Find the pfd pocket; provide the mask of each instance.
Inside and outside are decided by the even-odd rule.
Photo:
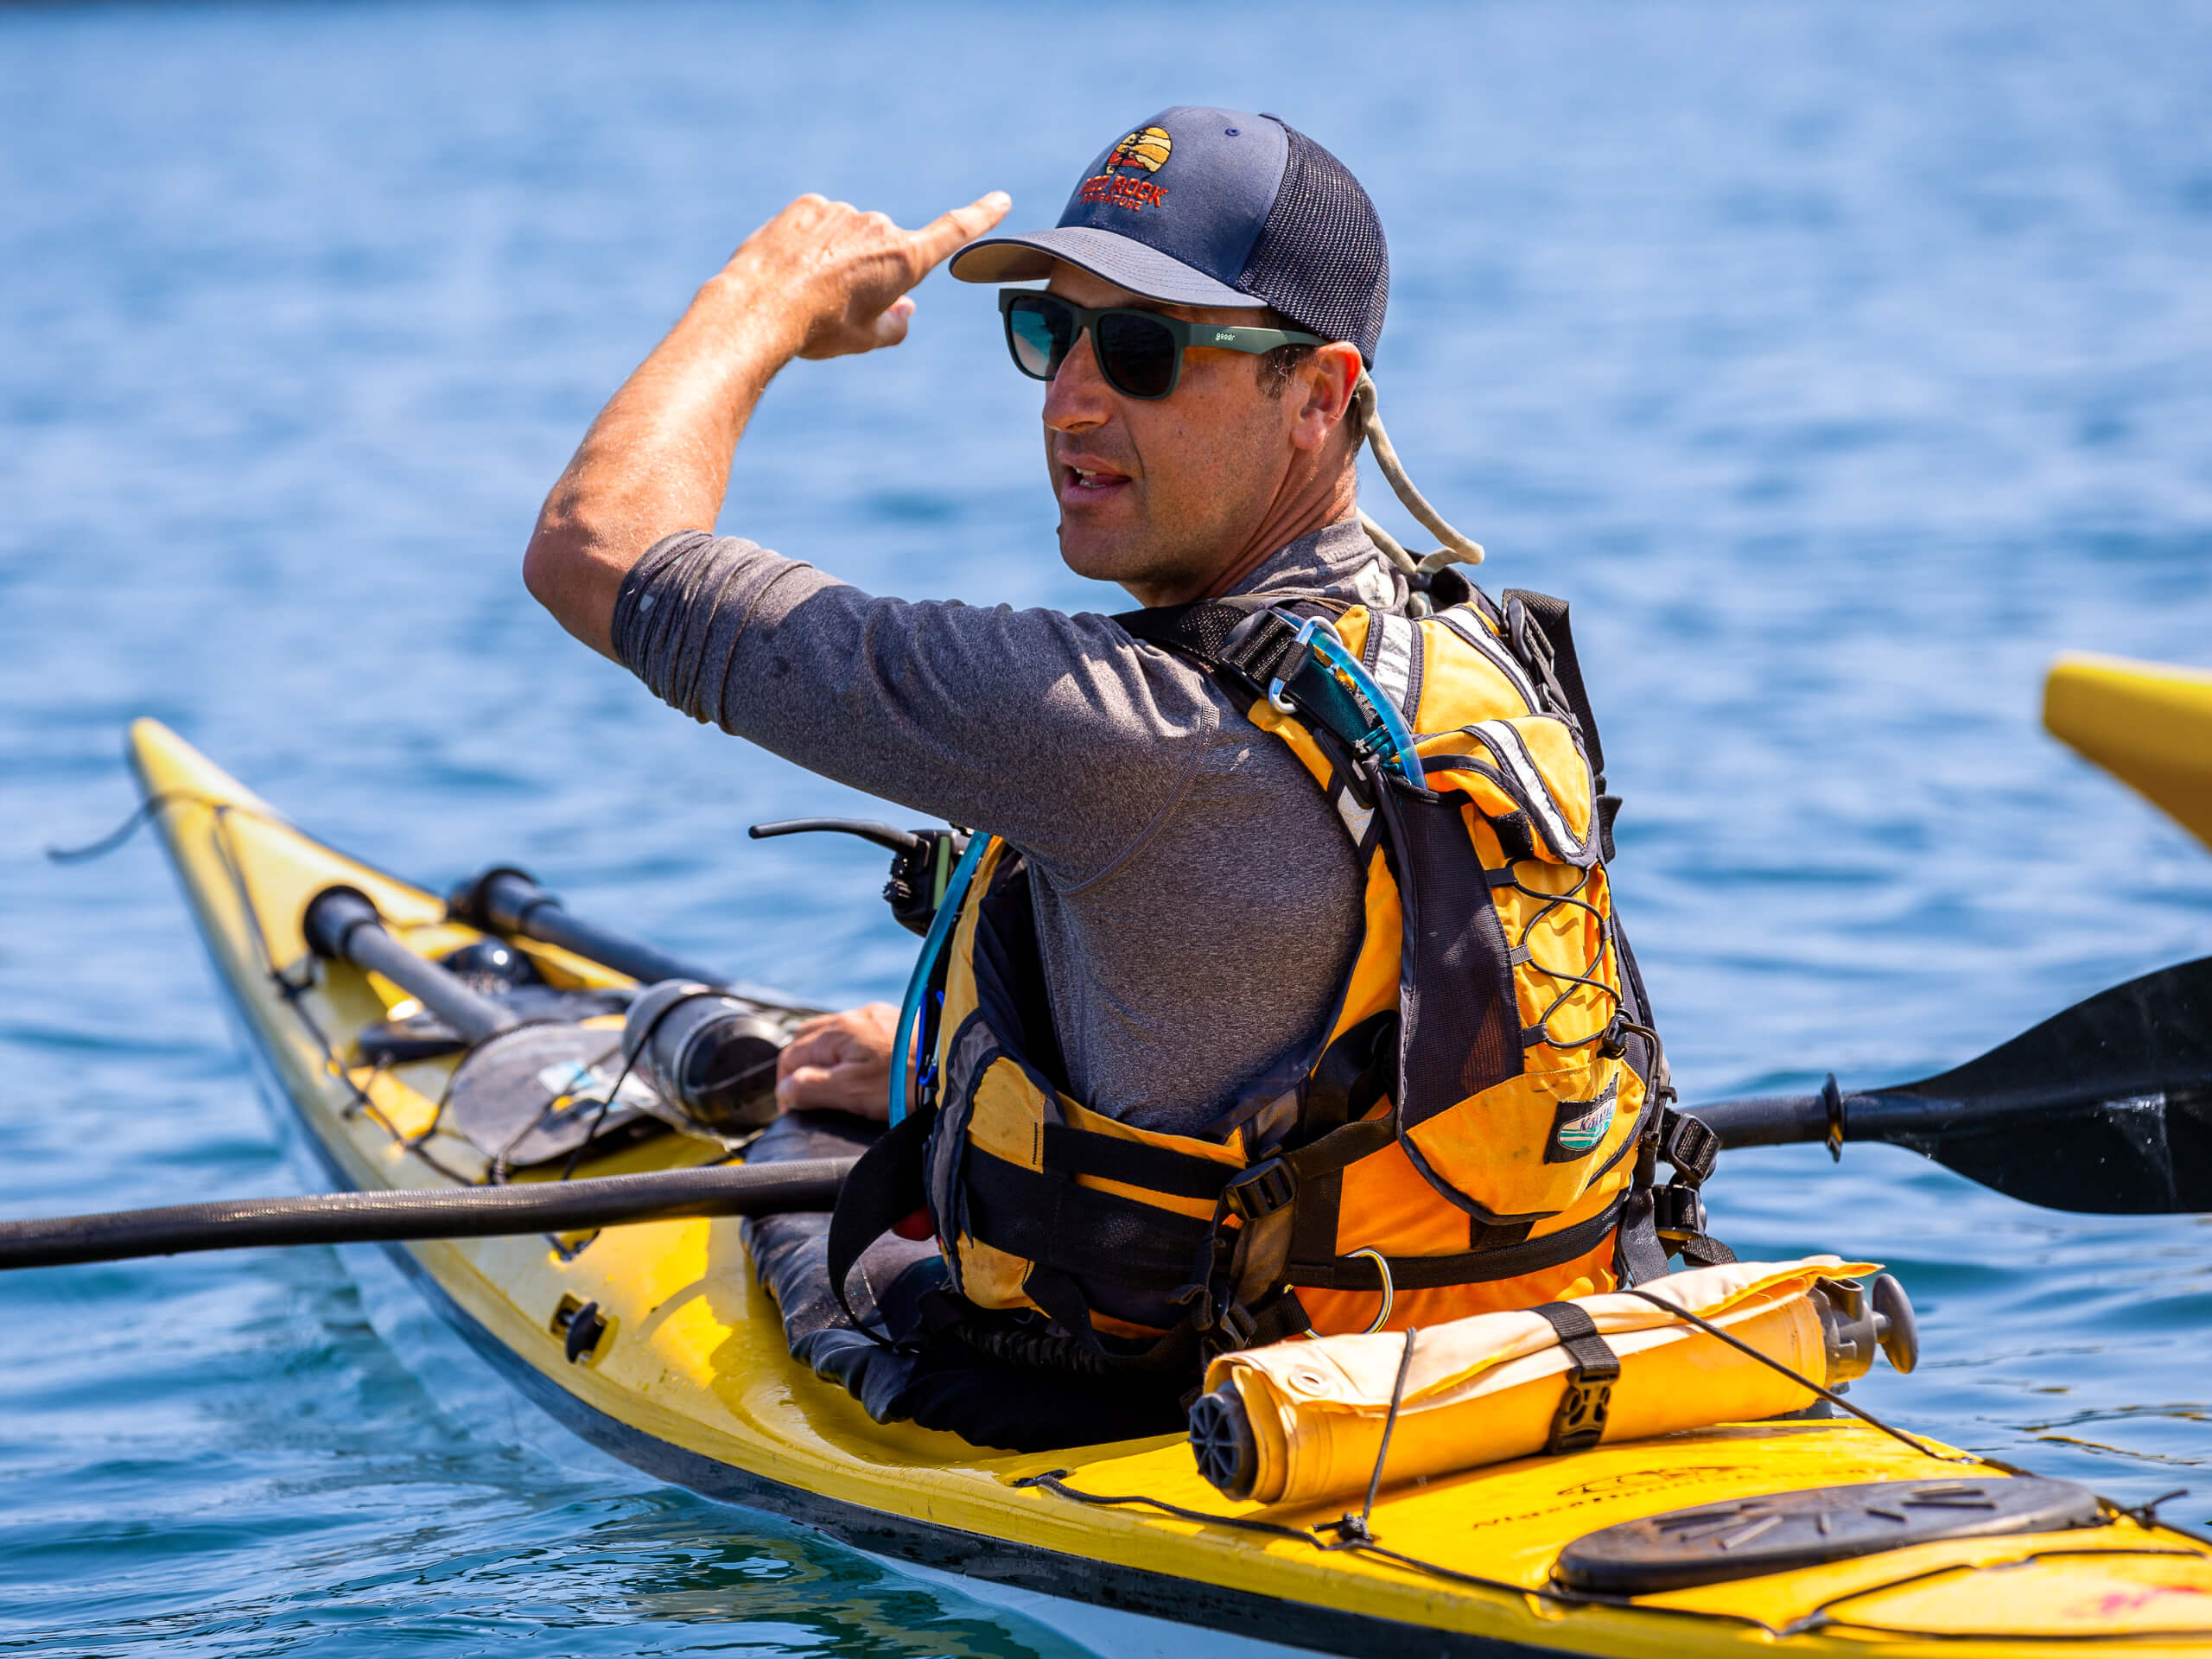
[[[1632,1141],[1643,1109],[1644,1084],[1622,1058],[1598,1055],[1575,1066],[1527,1071],[1403,1127],[1401,1138],[1417,1167],[1431,1184],[1485,1223],[1511,1223],[1554,1215],[1580,1201],[1603,1176],[1618,1170],[1625,1179],[1624,1153]]]
[[[1487,1222],[1535,1221],[1580,1201],[1633,1137],[1643,1112],[1646,1084],[1608,1039],[1623,1006],[1605,873],[1599,856],[1594,779],[1571,725],[1552,715],[1484,721],[1423,743],[1431,793],[1399,792],[1391,804],[1409,902],[1402,965],[1408,1022],[1398,1096],[1400,1139],[1421,1175],[1453,1203]]]
[[[1599,861],[1594,776],[1570,725],[1555,715],[1530,715],[1481,721],[1422,742],[1422,760],[1433,789],[1465,791],[1478,813],[1496,825],[1509,845],[1519,841],[1516,855],[1585,868]]]

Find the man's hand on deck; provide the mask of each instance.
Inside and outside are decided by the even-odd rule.
[[[702,288],[682,319],[603,409],[545,502],[524,562],[525,584],[572,634],[612,656],[612,621],[623,576],[648,547],[675,530],[711,529],[720,513],[733,452],[767,383],[793,356],[823,359],[899,344],[915,308],[907,292],[951,253],[1000,221],[1011,202],[995,191],[915,231],[902,230],[886,216],[813,195],[802,197],[746,239],[722,270]]]
[[[779,1110],[837,1109],[880,1122],[888,1119],[891,1054],[895,1041],[898,1009],[879,1001],[846,1011],[817,1016],[802,1024],[779,1057],[776,1093]]]

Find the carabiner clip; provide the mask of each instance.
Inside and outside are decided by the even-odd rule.
[[[1395,765],[1402,776],[1416,786],[1426,787],[1425,773],[1411,734],[1393,703],[1345,645],[1332,621],[1324,616],[1301,618],[1291,647],[1294,651],[1310,648],[1324,671],[1363,699],[1375,716],[1376,724],[1363,734],[1339,734],[1366,749],[1384,751],[1384,758]],[[1294,717],[1298,711],[1283,695],[1286,682],[1279,677],[1268,682],[1268,702],[1277,713]]]
[[[1342,650],[1343,642],[1332,621],[1322,615],[1306,617],[1300,620],[1290,649],[1294,652],[1301,652],[1307,648],[1318,631],[1325,630]],[[1286,682],[1278,677],[1269,682],[1267,693],[1268,701],[1275,712],[1287,717],[1295,716],[1298,709],[1283,696]]]

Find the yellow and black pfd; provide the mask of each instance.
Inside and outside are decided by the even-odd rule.
[[[1697,1262],[1732,1259],[1706,1232],[1698,1190],[1719,1147],[1702,1123],[1672,1112],[1663,1055],[1607,878],[1615,813],[1562,601],[1509,591],[1502,605],[1449,572],[1433,582],[1442,606],[1424,616],[1326,602],[1224,600],[1116,617],[1132,637],[1176,652],[1204,670],[1298,757],[1335,807],[1365,872],[1363,935],[1323,1039],[1294,1088],[1231,1104],[1207,1134],[1174,1135],[1121,1123],[1071,1096],[1060,1071],[1023,857],[995,837],[968,849],[966,881],[931,932],[943,947],[918,976],[922,1027],[910,1109],[849,1177],[830,1243],[836,1282],[872,1237],[923,1202],[958,1295],[973,1310],[1040,1313],[1091,1354],[1160,1366],[1297,1334],[1403,1327],[1608,1290],[1666,1273],[1670,1250]]]

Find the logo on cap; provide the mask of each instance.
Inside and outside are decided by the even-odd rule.
[[[1133,166],[1141,167],[1147,173],[1157,172],[1170,156],[1173,148],[1173,138],[1166,130],[1154,125],[1130,134],[1116,145],[1107,159],[1106,166],[1109,171]]]
[[[1106,202],[1136,212],[1162,199],[1167,193],[1165,186],[1145,175],[1157,173],[1171,156],[1173,139],[1164,128],[1152,126],[1128,134],[1107,154],[1103,172],[1084,180],[1079,188],[1079,198],[1085,205]]]

